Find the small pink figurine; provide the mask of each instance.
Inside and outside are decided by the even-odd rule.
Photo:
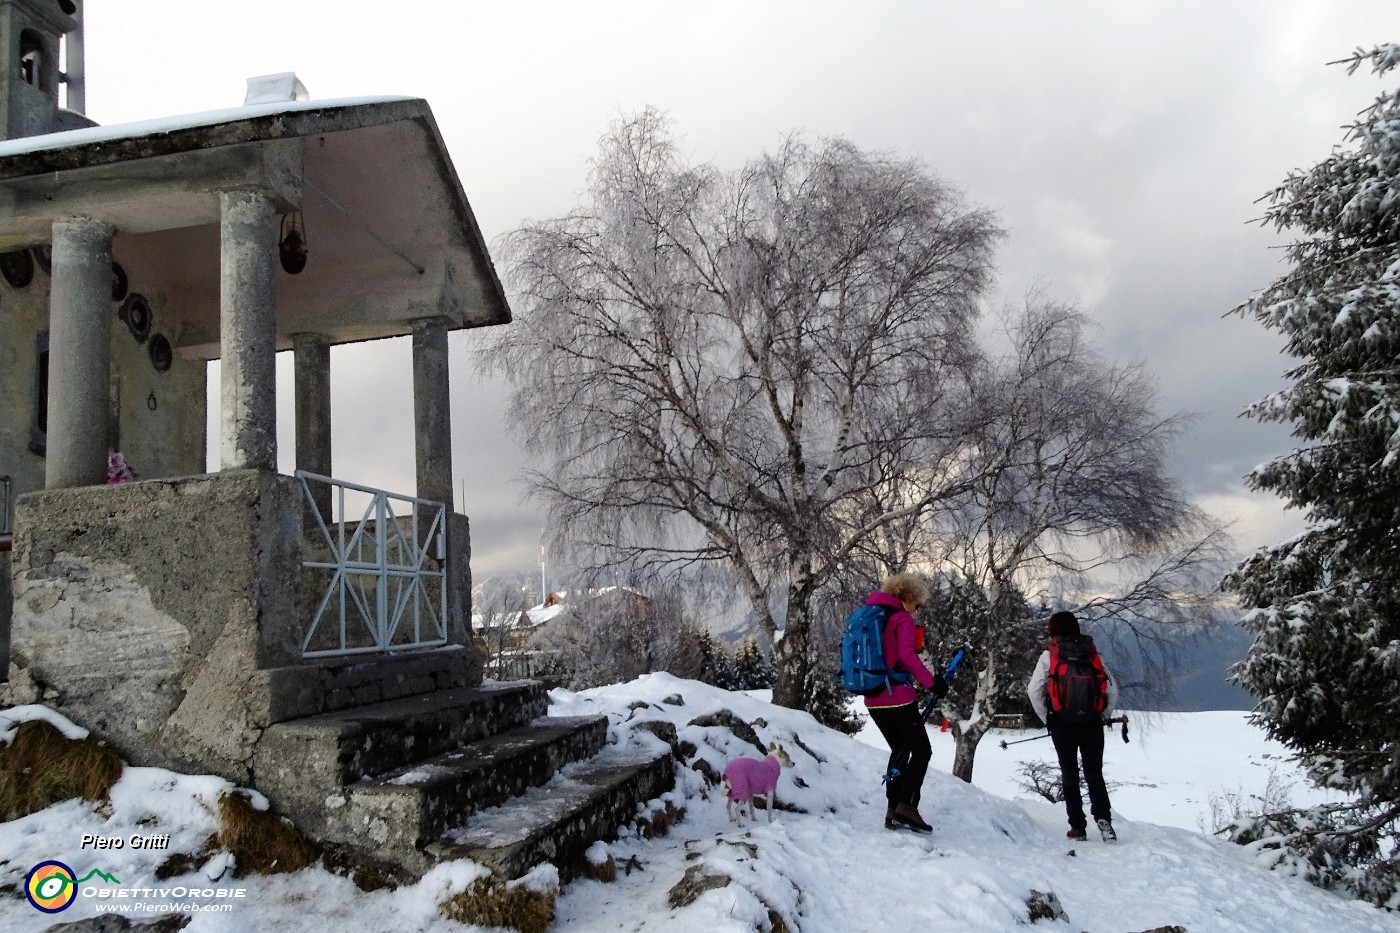
[[[114,484],[128,482],[137,479],[137,474],[129,466],[120,452],[111,452],[108,457],[107,472],[107,484]]]

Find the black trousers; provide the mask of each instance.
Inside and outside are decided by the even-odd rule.
[[[1087,826],[1081,794],[1079,760],[1082,755],[1084,780],[1088,787],[1092,817],[1096,820],[1107,820],[1111,818],[1111,808],[1102,770],[1105,735],[1103,724],[1097,722],[1073,723],[1060,721],[1052,712],[1048,727],[1058,758],[1061,771],[1063,795],[1070,828],[1083,831]]]
[[[893,707],[874,707],[867,710],[891,750],[887,775],[898,769],[898,775],[886,783],[886,796],[891,806],[905,803],[917,807],[931,756],[931,747],[927,731],[918,711],[917,702]]]

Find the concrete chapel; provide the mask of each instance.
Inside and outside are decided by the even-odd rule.
[[[469,520],[453,508],[448,332],[510,323],[510,307],[428,103],[407,96],[314,101],[291,73],[250,79],[242,107],[102,128],[84,116],[82,4],[74,0],[0,0],[0,393],[0,680],[0,701],[45,703],[111,741],[130,762],[219,775],[260,789],[318,840],[412,871],[465,852],[512,875],[547,857],[564,867],[636,806],[670,786],[671,756],[616,759],[603,750],[606,719],[548,719],[543,686],[535,683],[485,684],[470,639]],[[336,345],[394,337],[411,338],[416,490],[382,490],[338,479],[331,458],[331,351]],[[519,839],[473,844],[470,815],[547,782],[563,763],[587,761],[579,799],[551,825],[521,825]],[[274,359],[280,350],[295,354],[295,475],[278,473]],[[220,411],[217,469],[206,471],[208,405]],[[206,364],[221,361],[218,398],[206,398]]]

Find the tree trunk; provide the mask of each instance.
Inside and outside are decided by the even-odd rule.
[[[969,728],[965,730],[955,727],[955,753],[952,771],[954,776],[972,784],[973,767],[978,744],[983,736],[991,728],[992,718],[988,715],[980,718]]]
[[[809,623],[812,575],[809,561],[795,557],[790,564],[788,601],[785,625],[781,638],[776,641],[773,651],[774,665],[773,704],[794,709],[807,709],[808,695],[807,679],[810,667],[808,648]]]
[[[990,652],[985,667],[979,672],[971,722],[966,726],[959,722],[954,722],[955,754],[952,770],[954,776],[971,784],[977,746],[981,739],[991,727],[997,711],[996,698],[1000,685],[1000,670],[996,652]]]
[[[805,709],[806,691],[806,679],[808,671],[806,624],[805,611],[801,613],[802,630],[794,630],[795,614],[789,609],[786,627],[782,637],[777,643],[774,650],[774,678],[773,701],[775,705],[796,709]]]

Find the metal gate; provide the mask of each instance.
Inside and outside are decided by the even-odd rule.
[[[398,494],[297,470],[304,496],[306,517],[303,532],[304,601],[315,608],[309,614],[301,644],[303,657],[321,657],[399,651],[440,646],[447,643],[447,596],[445,506],[441,503]],[[330,487],[330,514],[323,514],[318,498],[313,487]]]

